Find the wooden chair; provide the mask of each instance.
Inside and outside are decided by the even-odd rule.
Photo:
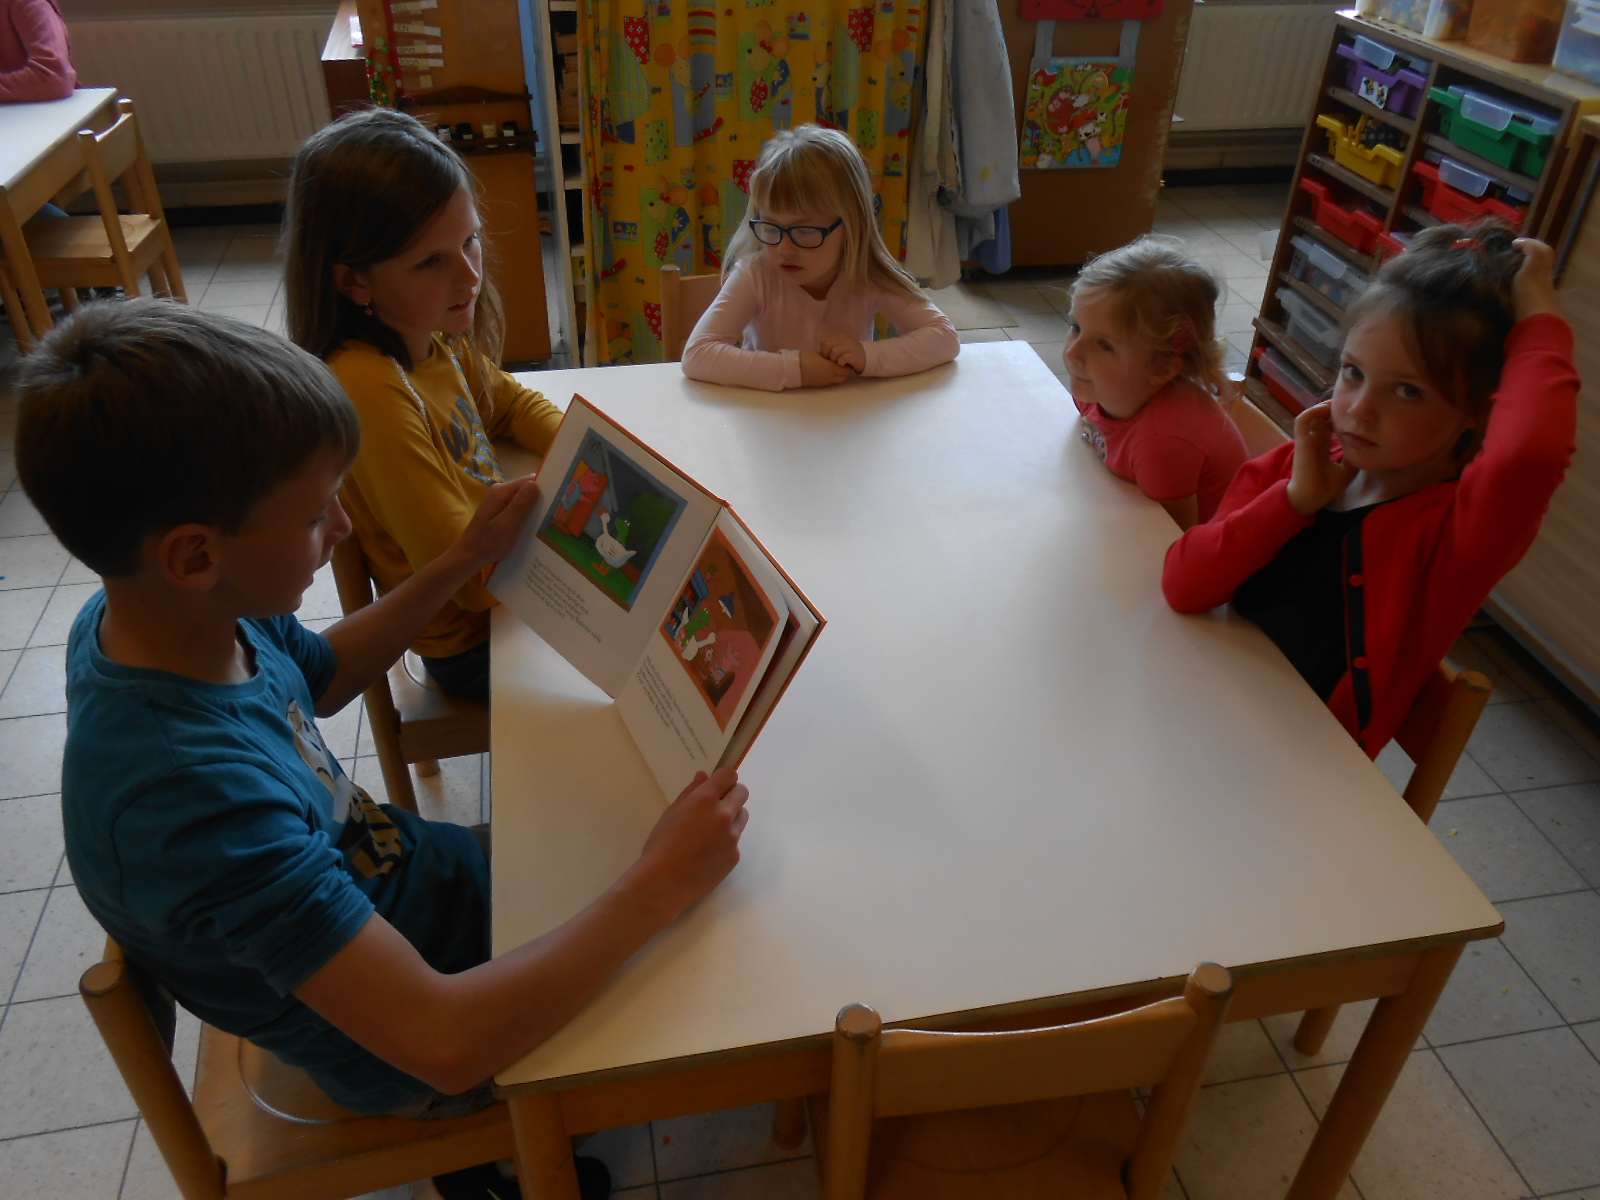
[[[1492,683],[1481,672],[1455,669],[1446,659],[1424,685],[1394,739],[1415,764],[1401,795],[1425,825],[1430,819],[1492,693]],[[1334,1006],[1305,1012],[1294,1036],[1294,1047],[1305,1055],[1318,1054],[1341,1008]]]
[[[363,1116],[335,1106],[308,1077],[249,1043],[203,1025],[192,1101],[171,1061],[173,1000],[125,960],[117,943],[108,941],[105,960],[83,973],[79,990],[184,1200],[336,1200],[512,1156],[513,1144],[507,1106],[499,1103],[470,1116],[438,1121]]]
[[[131,100],[120,100],[118,120],[102,133],[82,130],[77,137],[100,213],[95,217],[35,218],[24,227],[30,255],[42,287],[58,289],[68,310],[76,307],[76,287],[119,287],[129,296],[140,294],[139,276],[147,275],[155,293],[187,302],[180,268],[153,175],[139,132]],[[130,210],[120,214],[112,186],[120,181]]]
[[[954,1200],[958,1197],[1009,1200],[1070,1196],[1077,1200],[1154,1200],[1161,1195],[1234,985],[1226,969],[1203,963],[1190,975],[1183,995],[1106,1017],[1042,1029],[963,1033],[882,1029],[877,1012],[855,1003],[838,1014],[833,1045],[831,1092],[812,1099],[812,1122],[826,1200]],[[1129,1088],[1153,1087],[1141,1120]]]
[[[404,657],[365,691],[366,709],[390,802],[415,813],[417,806],[408,764],[415,764],[421,777],[438,774],[438,759],[488,752],[489,746],[488,707],[441,692],[419,670],[414,676]],[[332,563],[342,608],[346,616],[373,602],[373,585],[357,536],[353,533],[335,547]]]
[[[19,348],[23,353],[30,353],[37,341],[30,325],[19,294],[3,260],[0,260],[0,302],[4,303],[13,332]]]
[[[676,265],[668,265],[660,268],[660,291],[663,361],[680,361],[689,336],[702,315],[714,300],[720,289],[721,281],[719,275],[683,276]]]
[[[1289,436],[1270,418],[1241,393],[1236,395],[1228,409],[1230,416],[1242,434],[1250,457],[1254,458],[1289,440]]]

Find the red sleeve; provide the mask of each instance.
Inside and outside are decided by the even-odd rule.
[[[1212,519],[1190,529],[1169,548],[1163,569],[1162,590],[1170,606],[1180,612],[1204,612],[1228,601],[1243,582],[1269,562],[1290,538],[1313,523],[1295,512],[1287,498],[1287,486],[1293,459],[1293,443],[1288,443],[1242,465]]]
[[[67,27],[55,5],[47,0],[31,0],[27,2],[10,5],[10,18],[17,41],[27,54],[27,63],[13,70],[0,72],[0,101],[33,102],[56,100],[70,96],[76,86],[77,78],[71,60]]]
[[[1518,563],[1531,545],[1575,451],[1577,394],[1581,382],[1572,363],[1573,333],[1564,320],[1555,314],[1538,314],[1518,324],[1506,340],[1506,360],[1481,449],[1463,471],[1441,540],[1439,563],[1453,586],[1490,589]]]
[[[1198,494],[1200,477],[1206,460],[1204,452],[1184,437],[1169,436],[1156,438],[1139,445],[1133,465],[1135,482],[1146,496],[1159,502],[1171,501]]]

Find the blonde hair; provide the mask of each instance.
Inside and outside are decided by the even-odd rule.
[[[325,360],[347,340],[362,340],[395,358],[408,370],[414,367],[403,337],[338,291],[333,270],[340,263],[361,272],[402,252],[463,189],[479,203],[477,183],[458,154],[416,118],[392,109],[374,108],[354,111],[310,136],[298,150],[293,166],[284,221],[285,290],[288,334],[296,344]],[[480,228],[485,268],[471,328],[464,334],[445,338],[453,349],[470,351],[498,365],[504,338],[504,311],[488,270],[492,252]]]
[[[1159,356],[1171,355],[1179,359],[1179,373],[1209,393],[1220,397],[1226,395],[1222,348],[1217,338],[1215,308],[1222,290],[1215,276],[1188,255],[1180,238],[1148,233],[1085,264],[1073,285],[1072,294],[1095,292],[1108,294],[1124,327]]]
[[[838,276],[851,286],[901,290],[920,297],[920,288],[885,246],[876,222],[874,200],[866,164],[853,141],[843,132],[809,124],[778,133],[764,144],[749,178],[747,215],[730,241],[724,258],[723,279],[729,278],[739,260],[760,255],[762,248],[747,220],[775,211],[835,214],[843,223],[838,232],[845,240]]]

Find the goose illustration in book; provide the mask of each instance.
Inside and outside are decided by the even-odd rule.
[[[717,640],[717,633],[714,629],[702,638],[690,637],[679,652],[684,662],[691,662],[699,652],[715,644]]]
[[[628,523],[624,520],[617,521],[617,536],[612,535],[610,523],[610,514],[602,510],[600,516],[601,534],[594,538],[595,549],[603,560],[603,566],[596,567],[603,575],[609,569],[623,567],[638,551],[625,548],[621,539],[626,537],[629,531]]]

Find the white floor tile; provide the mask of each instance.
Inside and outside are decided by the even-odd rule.
[[[7,538],[0,542],[0,590],[27,589],[51,587],[59,581],[70,557],[64,547],[50,534]]]
[[[1511,799],[1503,795],[1493,795],[1443,802],[1437,807],[1429,828],[1493,903],[1585,888],[1587,882]]]
[[[1203,1084],[1217,1084],[1275,1074],[1286,1073],[1288,1069],[1259,1020],[1249,1020],[1224,1025],[1219,1033],[1203,1078]]]
[[[659,1200],[820,1200],[821,1192],[814,1162],[810,1158],[659,1184]]]
[[[11,996],[16,981],[22,970],[30,946],[34,937],[48,893],[41,890],[0,893],[0,1002]]]
[[[76,997],[79,980],[85,971],[103,959],[107,934],[83,904],[75,886],[68,885],[51,889],[30,953],[13,997],[14,1002],[64,996]]]
[[[183,1200],[147,1127],[142,1120],[137,1123],[137,1131],[134,1137],[119,1200]]]
[[[207,310],[248,307],[269,307],[277,298],[281,282],[275,278],[241,281],[224,281],[214,279],[207,287],[197,306]]]
[[[1423,1032],[1430,1045],[1438,1046],[1562,1025],[1562,1018],[1499,939],[1471,942],[1465,949]]]
[[[79,996],[11,1004],[0,1027],[0,1139],[102,1123],[137,1116],[133,1103]]]
[[[644,1187],[654,1188],[655,1172],[650,1124],[642,1124],[598,1132],[584,1142],[577,1152],[601,1160],[610,1172],[615,1191]]]
[[[27,644],[29,637],[51,598],[53,591],[52,587],[45,586],[12,591],[0,591],[0,649],[19,649]],[[5,549],[0,545],[0,554]]]
[[[1503,939],[1507,949],[1526,970],[1567,1022],[1576,1023],[1600,1019],[1600,915],[1600,895],[1593,890],[1505,903],[1498,906],[1507,926]]]
[[[1540,830],[1566,857],[1592,886],[1600,886],[1600,784],[1591,783],[1515,793],[1512,799],[1535,823]]]
[[[23,653],[11,669],[0,693],[0,719],[66,712],[64,649],[58,646],[31,648]]]
[[[7,770],[0,772],[0,799],[22,796],[35,796],[47,793],[59,793],[61,781],[61,759],[66,730],[64,713],[44,716],[22,717],[0,720],[0,762],[5,762]]]
[[[101,581],[99,575],[81,561],[72,558],[59,581],[61,585],[92,584],[99,586]]]
[[[0,892],[49,887],[53,882],[64,849],[59,795],[54,793],[0,800]]]
[[[439,775],[413,778],[419,812],[426,818],[466,825],[478,824],[482,807],[482,774],[478,755],[441,760]]]
[[[1315,1129],[1315,1118],[1290,1076],[1286,1074],[1202,1088],[1175,1165],[1189,1200],[1281,1200],[1304,1155]],[[1337,1200],[1359,1200],[1347,1179],[1337,1193]]]
[[[15,454],[11,448],[0,450],[0,491],[10,490],[16,482],[17,477],[16,473]]]
[[[1291,1068],[1299,1069],[1348,1061],[1375,1005],[1375,1000],[1343,1005],[1319,1055],[1303,1056],[1293,1045],[1293,1038],[1301,1018],[1300,1014],[1282,1014],[1265,1018],[1261,1022],[1280,1053]]]
[[[1500,792],[1500,788],[1471,757],[1470,751],[1462,754],[1445,787],[1442,799],[1458,799]],[[1376,763],[1397,791],[1403,792],[1415,767],[1415,763],[1405,753],[1396,742],[1391,742],[1379,753]]]
[[[1515,1035],[1439,1049],[1438,1055],[1536,1194],[1591,1187],[1600,1179],[1600,1065],[1571,1030],[1565,1029]]]
[[[1517,675],[1509,672],[1498,662],[1484,651],[1477,634],[1468,633],[1462,635],[1452,647],[1448,656],[1450,662],[1458,669],[1468,669],[1480,672],[1488,678],[1493,687],[1489,700],[1490,704],[1510,702],[1530,698],[1519,683]]]
[[[21,1200],[44,1200],[49,1197],[71,1197],[75,1200],[118,1200],[135,1124],[132,1120],[90,1127],[41,1134],[0,1142],[0,1188],[5,1196]]]
[[[1389,1096],[1350,1174],[1365,1200],[1519,1200],[1527,1191],[1509,1159],[1432,1051],[1415,1051]],[[1301,1072],[1296,1076],[1320,1119],[1344,1071],[1342,1065]]]
[[[32,536],[49,533],[49,527],[22,489],[11,489],[0,498],[0,537]]]
[[[28,644],[33,647],[66,645],[72,625],[85,602],[100,590],[100,583],[97,579],[90,583],[62,584],[54,588],[54,593],[40,618]]]
[[[1502,789],[1508,792],[1600,780],[1600,762],[1588,755],[1575,741],[1532,701],[1490,706],[1486,709],[1469,744],[1469,752]]]
[[[798,1148],[781,1148],[771,1140],[774,1105],[764,1104],[656,1122],[652,1123],[657,1180],[666,1181],[809,1156],[811,1152],[809,1136]]]

